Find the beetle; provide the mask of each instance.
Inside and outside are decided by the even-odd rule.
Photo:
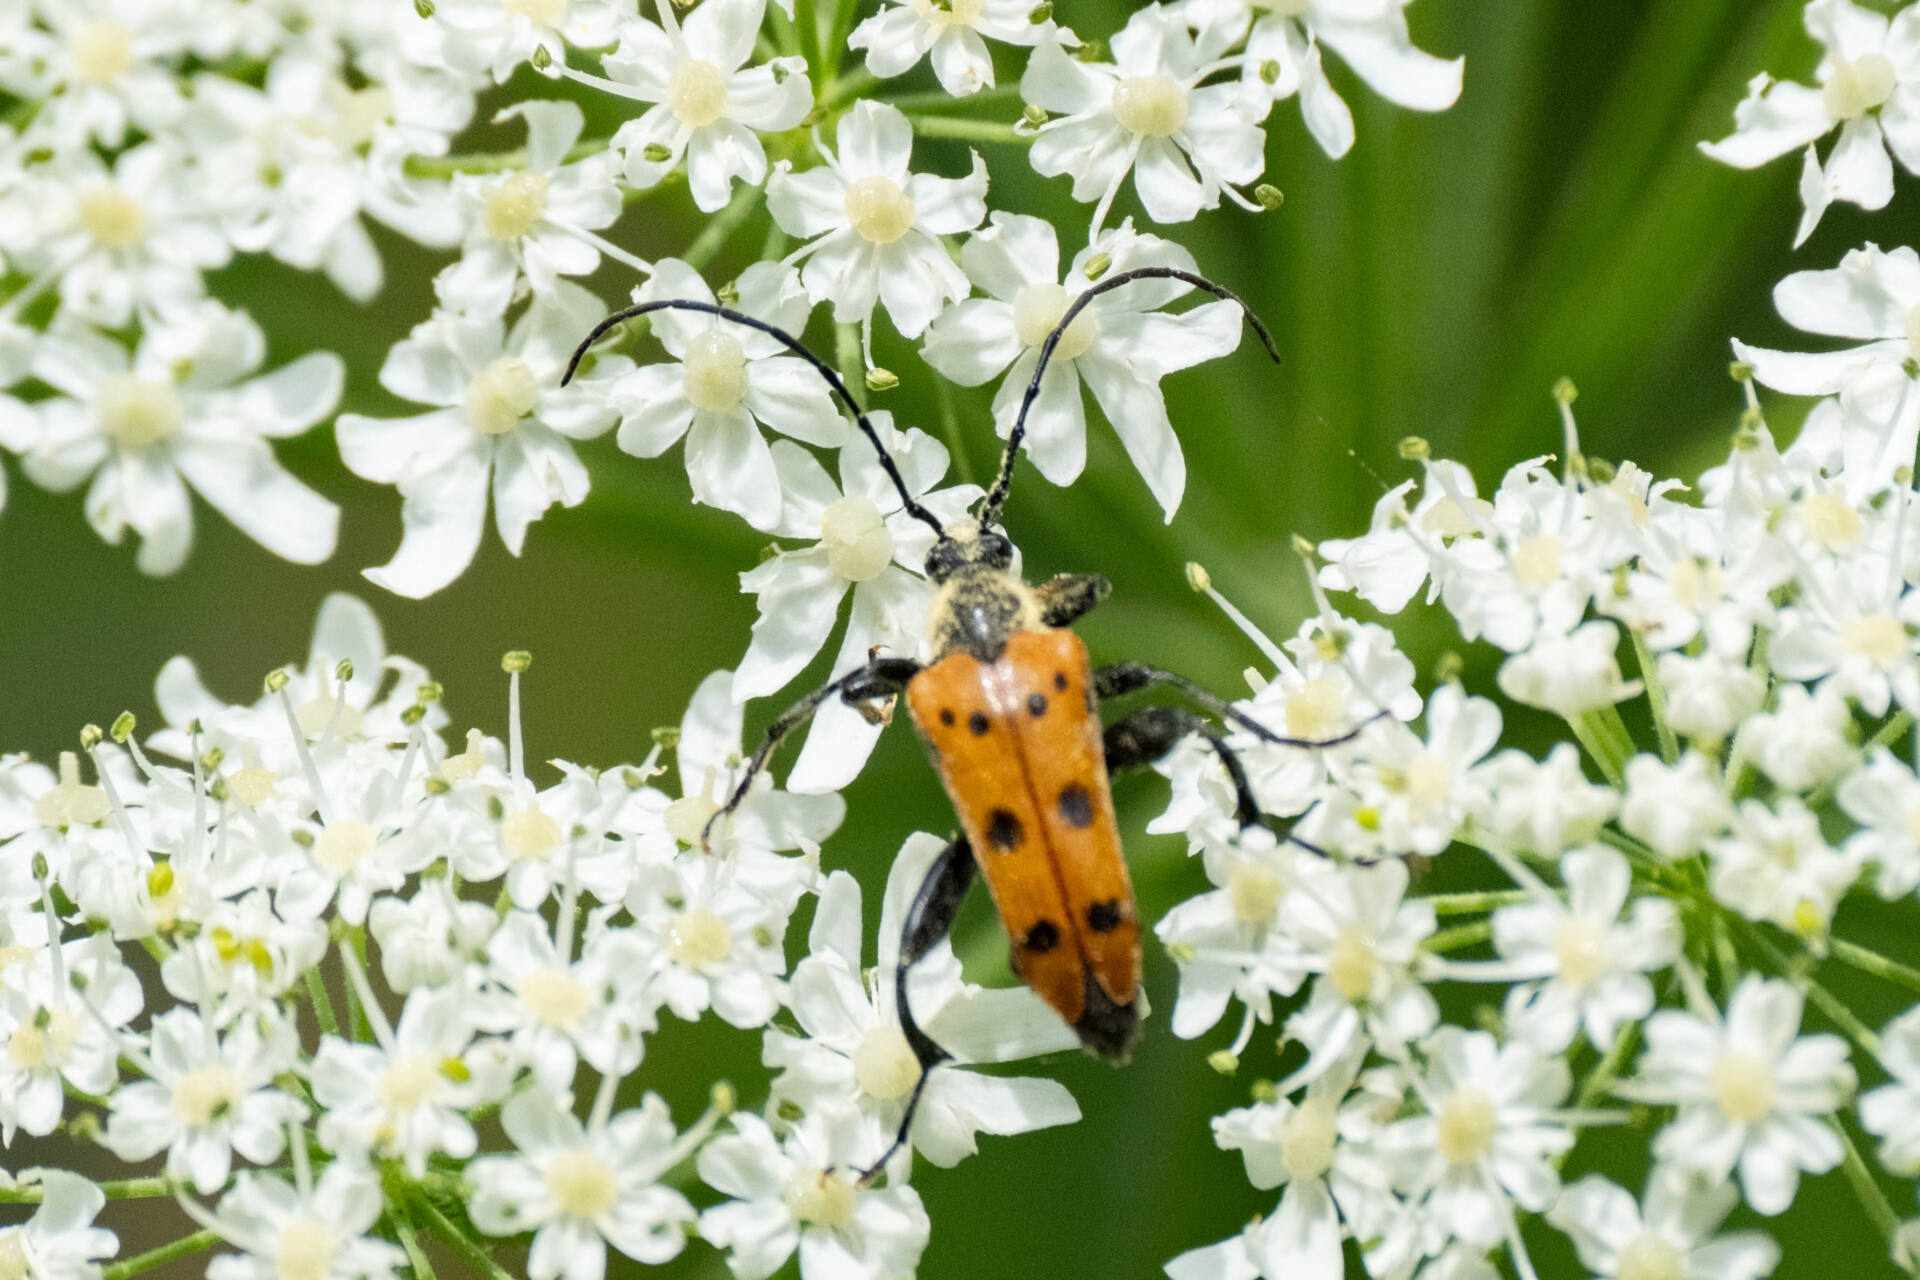
[[[872,424],[837,372],[781,328],[721,305],[686,299],[653,300],[622,309],[599,323],[580,344],[561,382],[569,381],[588,350],[614,326],[657,310],[696,311],[767,333],[816,369],[870,441],[909,514],[936,532],[924,571],[936,589],[928,637],[932,663],[882,654],[807,694],[772,721],[729,796],[703,828],[702,841],[742,803],[780,744],[834,696],[876,721],[901,693],[955,809],[961,832],[936,856],[905,917],[894,981],[900,1027],[921,1068],[893,1144],[862,1176],[870,1181],[906,1143],[930,1071],[951,1057],[918,1026],[908,1002],[909,969],[949,930],[976,874],[984,879],[1010,940],[1011,968],[1073,1028],[1089,1052],[1124,1062],[1138,1040],[1142,954],[1138,911],[1119,840],[1109,776],[1159,760],[1189,734],[1200,734],[1224,766],[1236,795],[1236,816],[1243,829],[1263,821],[1244,768],[1218,723],[1225,722],[1271,744],[1318,750],[1353,740],[1371,720],[1334,739],[1308,740],[1277,735],[1218,696],[1170,671],[1131,661],[1093,668],[1085,645],[1068,627],[1110,594],[1110,582],[1097,573],[1064,573],[1032,586],[1012,570],[1013,545],[999,527],[1030,410],[1060,338],[1093,298],[1140,279],[1175,279],[1240,305],[1271,359],[1280,359],[1270,332],[1237,294],[1198,275],[1168,266],[1124,271],[1082,290],[1045,337],[995,477],[974,518],[947,526],[915,500]],[[1145,707],[1101,728],[1101,703],[1154,686],[1174,689],[1208,714],[1180,706]],[[1287,830],[1285,837],[1321,854]]]

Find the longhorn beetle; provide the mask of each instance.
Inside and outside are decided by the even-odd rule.
[[[1092,669],[1084,642],[1066,628],[1111,593],[1103,575],[1062,573],[1034,586],[1011,571],[1013,548],[999,526],[1026,423],[1046,368],[1064,332],[1095,297],[1140,279],[1175,279],[1239,304],[1272,360],[1280,359],[1270,333],[1236,293],[1194,274],[1170,267],[1143,267],[1100,281],[1079,294],[1043,341],[992,487],[973,519],[947,527],[914,499],[877,432],[836,371],[780,328],[721,305],[682,299],[655,300],[625,308],[598,324],[577,349],[562,381],[569,381],[587,350],[615,325],[660,309],[701,312],[766,333],[815,367],[873,445],[908,514],[936,531],[924,572],[937,589],[928,634],[933,663],[880,655],[808,694],[773,720],[727,800],[703,828],[702,841],[741,804],[778,745],[834,696],[868,715],[903,692],[958,817],[962,833],[937,856],[906,915],[894,978],[899,1025],[921,1068],[894,1142],[862,1178],[870,1181],[907,1141],[927,1075],[950,1056],[919,1028],[908,1002],[907,971],[949,930],[977,870],[983,876],[1011,942],[1012,969],[1072,1026],[1087,1049],[1109,1059],[1127,1059],[1139,1035],[1140,923],[1117,832],[1109,775],[1158,760],[1190,732],[1204,737],[1232,780],[1241,827],[1259,824],[1261,815],[1239,757],[1213,721],[1183,706],[1148,706],[1100,728],[1101,701],[1163,685],[1266,743],[1312,749],[1350,742],[1365,726],[1320,742],[1279,736],[1210,692],[1167,670],[1129,661]]]

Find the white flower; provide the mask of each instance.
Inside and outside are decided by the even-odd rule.
[[[485,1101],[491,1082],[468,1056],[475,1034],[470,996],[455,987],[409,994],[389,1046],[350,1043],[334,1036],[323,1037],[309,1071],[314,1098],[325,1109],[318,1123],[318,1138],[331,1152],[353,1151],[401,1158],[415,1178],[423,1176],[429,1156],[438,1152],[463,1160],[477,1150],[477,1135],[462,1111]]]
[[[723,1020],[742,1029],[762,1026],[775,1014],[785,995],[786,959],[781,945],[793,905],[778,889],[770,893],[741,875],[735,862],[700,852],[697,847],[670,862],[641,867],[625,900],[641,931],[659,942],[652,958],[651,1000],[666,1004],[680,1019],[694,1022],[710,1008]]]
[[[1744,641],[1738,654],[1721,653],[1712,643],[1702,655],[1692,656],[1677,652],[1660,653],[1655,669],[1668,697],[1667,717],[1675,733],[1715,745],[1725,740],[1764,704],[1767,692],[1767,678],[1746,665]]]
[[[1866,561],[1833,574],[1821,574],[1817,588],[1809,581],[1803,605],[1781,608],[1767,658],[1778,674],[1792,681],[1821,681],[1874,717],[1884,716],[1894,698],[1906,709],[1920,708],[1920,665],[1915,664],[1914,624],[1920,623],[1920,592],[1890,601],[1883,568]]]
[[[987,170],[976,152],[968,178],[947,179],[909,172],[913,134],[907,118],[893,106],[861,100],[840,120],[836,155],[821,148],[826,164],[795,174],[783,160],[767,183],[768,206],[781,229],[809,242],[795,257],[805,257],[802,279],[814,303],[831,299],[837,321],[861,324],[868,335],[875,301],[883,304],[896,329],[907,338],[919,337],[946,303],[966,297],[970,284],[938,238],[974,229],[986,215]]]
[[[1893,481],[1897,468],[1910,464],[1920,429],[1920,396],[1907,369],[1920,351],[1920,255],[1905,245],[1886,252],[1870,243],[1845,255],[1836,269],[1791,273],[1774,288],[1774,302],[1782,317],[1795,327],[1816,334],[1852,340],[1860,345],[1819,353],[1785,352],[1732,343],[1738,357],[1752,366],[1756,381],[1794,395],[1840,396],[1837,430],[1847,501],[1855,504]],[[1916,143],[1920,145],[1920,118],[1915,119]]]
[[[378,946],[382,974],[390,988],[403,995],[415,989],[448,985],[481,955],[496,925],[496,915],[489,904],[456,898],[446,877],[424,878],[410,897],[383,896],[374,901],[368,915],[368,930]]]
[[[789,1004],[806,1037],[768,1029],[762,1061],[781,1072],[771,1085],[774,1106],[790,1099],[809,1113],[825,1108],[854,1108],[869,1123],[866,1143],[876,1158],[893,1140],[922,1070],[901,1028],[894,984],[902,922],[944,840],[918,832],[903,845],[890,870],[879,924],[877,966],[863,968],[859,885],[846,871],[834,871],[821,893],[805,959],[794,970]],[[909,1138],[911,1147],[937,1166],[950,1167],[977,1150],[978,1133],[1009,1135],[1079,1120],[1080,1111],[1065,1087],[1054,1081],[971,1072],[965,1064],[1003,1062],[1077,1046],[1076,1034],[1028,987],[988,991],[963,981],[949,940],[941,939],[910,969],[908,1000],[917,1024],[954,1059],[933,1069],[922,1092]]]
[[[1882,1140],[1878,1158],[1886,1168],[1902,1177],[1920,1175],[1920,1008],[1914,1008],[1894,1020],[1881,1032],[1877,1061],[1892,1078],[1888,1083],[1870,1091],[1859,1099],[1859,1113],[1862,1127]]]
[[[360,1160],[338,1159],[326,1165],[315,1185],[294,1186],[273,1175],[249,1172],[241,1174],[232,1190],[221,1200],[215,1219],[223,1239],[243,1252],[217,1254],[207,1265],[208,1280],[281,1280],[286,1274],[297,1274],[308,1280],[388,1280],[408,1261],[400,1247],[369,1233],[382,1214],[383,1200],[378,1176]]]
[[[1570,851],[1559,861],[1568,900],[1542,899],[1502,908],[1492,918],[1494,941],[1505,962],[1489,965],[1489,973],[1520,981],[1509,993],[1506,1014],[1510,1031],[1548,1053],[1559,1053],[1571,1044],[1577,1030],[1583,1030],[1591,1043],[1603,1052],[1612,1045],[1617,1028],[1645,1017],[1654,1008],[1654,990],[1645,973],[1672,965],[1680,953],[1681,927],[1675,904],[1662,897],[1642,897],[1625,913],[1633,874],[1624,856],[1600,845]]]
[[[1781,1258],[1781,1247],[1765,1233],[1753,1231],[1714,1235],[1718,1226],[1738,1202],[1738,1193],[1730,1183],[1700,1177],[1669,1164],[1651,1171],[1642,1202],[1637,1206],[1629,1193],[1597,1173],[1564,1188],[1545,1218],[1570,1237],[1583,1264],[1600,1280],[1757,1280],[1770,1274]]]
[[[1398,1166],[1398,1182],[1444,1224],[1453,1238],[1484,1250],[1513,1232],[1513,1205],[1540,1214],[1552,1203],[1559,1185],[1552,1158],[1572,1148],[1575,1135],[1554,1112],[1570,1088],[1571,1074],[1566,1062],[1519,1043],[1499,1045],[1489,1033],[1444,1026],[1426,1043],[1427,1071],[1413,1085],[1426,1113],[1397,1121],[1380,1134],[1381,1148]]]
[[[1051,18],[1034,19],[1042,11],[1026,0],[901,0],[888,4],[854,28],[847,41],[849,49],[865,50],[865,66],[875,77],[890,78],[906,73],[931,53],[931,66],[942,88],[953,97],[964,97],[995,84],[992,58],[983,36],[1017,45],[1034,45],[1057,37]]]
[[[1235,188],[1258,177],[1263,167],[1264,134],[1259,125],[1270,107],[1268,98],[1237,83],[1202,86],[1200,82],[1220,68],[1195,46],[1182,21],[1159,4],[1136,11],[1112,41],[1113,65],[1077,61],[1057,41],[1042,42],[1032,54],[1021,82],[1022,98],[1056,116],[1040,127],[1031,149],[1032,164],[1041,175],[1071,175],[1074,199],[1097,202],[1088,241],[1103,229],[1106,214],[1129,170],[1147,215],[1157,222],[1184,222],[1217,205],[1223,191],[1246,204]]]
[[[506,311],[522,272],[535,295],[551,295],[559,275],[586,275],[599,266],[601,253],[589,231],[610,225],[621,213],[621,197],[614,180],[614,158],[604,150],[569,164],[564,162],[585,125],[581,108],[571,101],[526,101],[503,110],[495,123],[517,116],[526,122],[528,134],[525,167],[495,176],[456,175],[453,188],[468,230],[460,259],[438,283],[444,297],[458,309],[496,316]]]
[[[1628,761],[1625,770],[1626,795],[1621,805],[1620,827],[1666,858],[1685,858],[1705,848],[1707,841],[1723,832],[1732,818],[1732,809],[1712,764],[1697,751],[1689,751],[1671,768],[1652,755],[1638,754]]]
[[[1720,142],[1700,144],[1705,154],[1735,167],[1752,168],[1807,144],[1800,190],[1805,210],[1794,242],[1796,247],[1808,238],[1832,199],[1847,200],[1869,210],[1883,208],[1893,195],[1893,170],[1887,151],[1889,145],[1911,172],[1920,166],[1920,26],[1920,15],[1908,9],[1893,20],[1845,0],[1810,0],[1803,13],[1807,31],[1827,49],[1816,71],[1820,88],[1775,81],[1763,72],[1750,83],[1749,95],[1736,109],[1736,132]],[[1842,131],[1823,169],[1811,144],[1838,125]]]
[[[51,953],[44,953],[22,972],[10,972],[0,986],[0,1033],[5,1039],[5,1052],[0,1055],[0,1146],[10,1144],[16,1128],[36,1137],[51,1133],[63,1115],[65,1085],[92,1095],[106,1095],[117,1084],[119,1041],[110,1029],[128,1025],[144,1006],[138,978],[124,963],[108,935],[97,934],[59,944],[65,985],[57,986]]]
[[[1503,750],[1482,768],[1490,802],[1486,822],[1501,847],[1552,855],[1571,845],[1589,841],[1614,813],[1619,798],[1611,788],[1588,783],[1582,770],[1580,751],[1572,742],[1555,744],[1544,761],[1536,762],[1522,751]]]
[[[91,1225],[107,1198],[90,1180],[61,1169],[25,1170],[23,1181],[37,1180],[42,1190],[42,1201],[24,1223],[0,1229],[0,1266],[8,1267],[8,1274],[39,1280],[97,1280],[102,1271],[97,1259],[114,1255],[120,1245],[114,1232]]]
[[[759,530],[773,530],[782,515],[782,485],[760,424],[817,447],[840,447],[849,431],[821,374],[768,334],[705,314],[669,309],[650,313],[652,331],[675,361],[641,366],[614,379],[606,395],[620,418],[618,441],[622,450],[640,457],[656,457],[685,435],[685,460],[694,500],[737,513]],[[785,265],[758,261],[740,275],[730,308],[796,334],[804,329],[811,306],[795,272]],[[637,303],[673,299],[715,304],[715,296],[696,271],[677,259],[658,262],[653,277],[633,295]]]
[[[718,0],[693,9],[682,27],[670,7],[659,10],[661,25],[634,16],[623,19],[619,49],[602,60],[609,79],[577,77],[610,92],[655,106],[620,127],[609,145],[624,158],[626,182],[636,189],[651,188],[686,159],[689,186],[699,209],[716,212],[728,202],[735,177],[756,188],[767,178],[767,156],[756,132],[779,133],[799,125],[814,103],[803,58],[779,57],[748,68],[763,21],[766,0]]]
[[[1570,633],[1537,635],[1527,651],[1511,655],[1501,666],[1497,678],[1501,691],[1516,701],[1555,712],[1568,720],[1636,696],[1642,688],[1640,681],[1624,681],[1615,655],[1620,641],[1618,628],[1610,621],[1592,620],[1575,627]]]
[[[641,1060],[641,1034],[654,1028],[658,997],[648,990],[648,947],[633,930],[599,930],[590,938],[577,962],[562,954],[541,917],[532,911],[512,910],[486,944],[486,977],[496,990],[476,1011],[475,1021],[490,1033],[507,1034],[514,1059],[529,1068],[539,1092],[562,1096],[572,1087],[581,1058],[602,1075],[628,1072]]]
[[[628,367],[623,357],[604,358],[591,376],[561,390],[556,384],[574,346],[602,314],[602,304],[582,288],[557,280],[550,297],[537,297],[509,331],[498,317],[438,311],[392,349],[380,373],[382,385],[400,397],[436,408],[413,418],[379,419],[344,413],[335,425],[343,462],[361,477],[399,487],[403,497],[404,541],[389,564],[364,571],[371,582],[415,599],[441,590],[468,566],[482,539],[490,481],[496,525],[509,551],[519,555],[529,525],[556,501],[572,507],[585,499],[589,478],[567,438],[586,438],[605,430],[613,420],[604,398],[607,379]]]
[[[658,1184],[658,1179],[685,1156],[689,1148],[678,1142],[667,1104],[656,1094],[647,1093],[640,1107],[581,1125],[544,1087],[515,1094],[502,1108],[501,1123],[518,1154],[481,1156],[467,1168],[473,1188],[469,1211],[477,1228],[493,1236],[534,1232],[527,1263],[529,1280],[602,1280],[608,1245],[642,1265],[659,1266],[679,1255],[685,1244],[685,1225],[695,1220],[695,1209],[681,1193]]]
[[[862,1187],[856,1181],[858,1124],[834,1124],[811,1116],[780,1141],[760,1117],[741,1113],[732,1118],[737,1133],[714,1139],[699,1153],[699,1177],[730,1199],[700,1213],[700,1236],[728,1252],[728,1264],[737,1280],[765,1280],[799,1249],[801,1280],[889,1280],[913,1272],[930,1234],[930,1221],[916,1193],[908,1186]]]
[[[1277,99],[1299,92],[1304,120],[1313,137],[1331,158],[1343,157],[1355,140],[1352,115],[1322,71],[1320,45],[1330,47],[1376,92],[1395,104],[1421,111],[1442,111],[1456,102],[1462,85],[1463,59],[1443,60],[1413,48],[1402,11],[1410,0],[1298,0],[1275,8],[1244,0],[1193,0],[1186,8],[1204,43],[1229,44],[1245,35],[1245,78],[1249,88]]]
[[[1474,766],[1498,740],[1502,721],[1498,707],[1487,699],[1466,696],[1457,684],[1446,684],[1434,692],[1426,708],[1427,738],[1424,742],[1410,730],[1390,722],[1375,739],[1367,759],[1355,764],[1357,808],[1336,814],[1333,804],[1311,813],[1306,821],[1316,839],[1324,829],[1337,847],[1351,853],[1438,854],[1448,847],[1463,818],[1481,807],[1485,794],[1484,777]]]
[[[1912,892],[1920,882],[1920,783],[1912,769],[1884,747],[1873,747],[1864,766],[1848,774],[1837,788],[1836,799],[1843,810],[1862,827],[1846,839],[1846,854],[1860,863],[1877,868],[1876,888],[1881,897],[1891,900]]]
[[[137,1163],[166,1148],[168,1175],[191,1182],[201,1195],[211,1195],[226,1185],[234,1151],[255,1164],[272,1163],[283,1151],[288,1123],[305,1120],[306,1106],[271,1084],[276,1076],[291,1068],[299,1046],[293,1025],[283,1020],[241,1020],[223,1037],[192,1009],[177,1007],[154,1017],[146,1055],[154,1070],[153,1079],[124,1085],[113,1094],[103,1143],[121,1160]]]
[[[1143,280],[1109,292],[1091,301],[1056,345],[1027,419],[1026,454],[1053,484],[1070,485],[1085,465],[1086,425],[1081,389],[1083,378],[1170,521],[1183,493],[1187,468],[1158,383],[1168,374],[1232,352],[1239,342],[1243,319],[1239,305],[1222,299],[1171,317],[1158,310],[1191,291],[1180,281]],[[1172,242],[1133,232],[1130,221],[1103,235],[1076,255],[1061,281],[1056,233],[1050,224],[1036,217],[994,213],[991,226],[970,236],[960,258],[969,278],[990,296],[966,299],[946,309],[929,329],[923,355],[938,372],[963,386],[980,385],[1006,372],[992,404],[996,428],[1003,440],[1009,436],[1044,341],[1076,297],[1091,285],[1084,267],[1096,254],[1108,260],[1107,274],[1153,265],[1195,271],[1193,256]]]
[[[1804,792],[1831,780],[1855,763],[1858,753],[1848,736],[1854,724],[1845,694],[1834,682],[1825,682],[1812,693],[1799,684],[1781,683],[1775,709],[1750,716],[1740,728],[1734,751],[1746,757],[1782,789]]]
[[[783,551],[740,576],[742,589],[759,597],[752,640],[734,676],[733,695],[741,701],[780,690],[813,660],[836,626],[842,601],[851,589],[849,620],[832,672],[837,677],[865,663],[875,649],[898,656],[922,656],[933,587],[921,574],[935,533],[903,509],[901,497],[864,435],[852,435],[840,451],[841,486],[836,486],[814,456],[788,440],[771,446],[784,497],[780,521],[772,531],[784,537],[816,540],[808,548]],[[854,709],[835,699],[822,706],[788,783],[794,790],[819,791],[842,787],[859,772],[881,730]],[[888,413],[869,415],[915,499],[945,525],[957,523],[980,491],[970,484],[934,490],[948,467],[946,446],[918,429],[896,430]]]
[[[1729,834],[1708,843],[1711,858],[1710,887],[1714,898],[1753,919],[1770,921],[1783,929],[1804,933],[1825,931],[1842,896],[1858,877],[1860,869],[1857,850],[1832,848],[1823,841],[1818,818],[1796,797],[1785,797],[1777,802],[1777,811],[1752,798],[1742,801]]]
[[[435,5],[430,19],[444,37],[438,50],[446,65],[462,75],[490,74],[496,83],[504,82],[521,63],[528,61],[552,77],[565,65],[567,47],[596,50],[612,45],[623,23],[631,21],[631,7],[620,0],[523,0],[511,3],[500,0],[445,0]]]
[[[90,481],[85,502],[88,519],[106,541],[117,545],[130,527],[143,539],[136,563],[147,574],[172,573],[183,563],[193,537],[189,486],[268,551],[298,563],[318,563],[334,550],[339,509],[282,468],[267,440],[299,434],[332,411],[340,395],[344,365],[332,352],[312,352],[264,376],[248,378],[265,356],[265,338],[250,317],[208,301],[147,328],[131,358],[121,345],[82,325],[58,321],[36,351],[34,374],[63,394],[32,406],[40,423],[37,438],[21,460],[26,473],[44,487],[64,492]]]
[[[1737,1169],[1746,1200],[1757,1212],[1770,1216],[1784,1211],[1793,1200],[1801,1172],[1822,1173],[1841,1163],[1841,1142],[1822,1119],[1851,1097],[1856,1079],[1844,1040],[1832,1035],[1798,1036],[1803,1004],[1801,995],[1787,982],[1748,975],[1734,992],[1724,1020],[1711,1008],[1698,1015],[1672,1010],[1657,1011],[1643,1026],[1647,1045],[1636,1080],[1615,1090],[1637,1100],[1679,1106],[1678,1116],[1655,1138],[1655,1155],[1714,1181],[1724,1180]]]
[[[107,149],[119,149],[130,125],[150,137],[165,136],[177,127],[184,106],[181,86],[169,62],[184,53],[194,32],[180,3],[129,5],[91,3],[35,6],[30,13],[45,27],[33,26],[24,10],[7,15],[5,47],[0,47],[0,87],[13,98],[38,104],[32,123],[35,134],[68,155],[95,141]]]
[[[1288,1018],[1287,1033],[1305,1044],[1314,1058],[1303,1071],[1304,1079],[1319,1074],[1349,1050],[1363,1033],[1382,1043],[1399,1047],[1430,1032],[1439,1019],[1438,1004],[1414,974],[1422,955],[1421,943],[1434,932],[1436,919],[1431,903],[1405,897],[1410,875],[1404,861],[1395,859],[1364,867],[1328,866],[1316,872],[1306,867],[1307,887],[1282,898],[1283,925],[1304,954],[1304,966],[1317,975],[1308,1004]]]
[[[1175,1035],[1187,1040],[1200,1036],[1217,1024],[1231,998],[1240,999],[1255,1022],[1271,1022],[1273,997],[1293,995],[1311,972],[1306,951],[1281,925],[1281,905],[1300,880],[1299,852],[1256,827],[1241,835],[1236,843],[1209,844],[1203,856],[1208,878],[1217,888],[1174,906],[1157,924],[1154,930],[1178,965],[1179,987],[1170,1025]],[[1211,759],[1213,754],[1203,741],[1194,740],[1175,750]]]

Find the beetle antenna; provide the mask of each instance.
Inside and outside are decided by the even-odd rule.
[[[1270,358],[1278,365],[1281,356],[1269,331],[1245,300],[1234,291],[1191,272],[1172,267],[1152,266],[1130,269],[1091,286],[1076,297],[1041,344],[1037,363],[1023,395],[997,477],[980,510],[979,523],[983,529],[998,524],[1009,491],[1014,464],[1025,434],[1028,413],[1040,393],[1042,377],[1063,334],[1095,297],[1140,279],[1171,279],[1181,281],[1239,305]]]
[[[560,382],[563,387],[570,382],[590,347],[611,329],[631,319],[664,309],[704,313],[768,334],[815,369],[855,419],[857,425],[874,446],[882,466],[900,494],[906,513],[931,527],[938,536],[945,533],[939,519],[912,496],[897,465],[881,441],[877,431],[838,373],[789,333],[775,325],[724,306],[687,299],[664,299],[635,304],[612,314],[597,324],[575,349]]]

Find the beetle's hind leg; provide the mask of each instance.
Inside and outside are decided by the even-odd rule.
[[[1388,714],[1385,710],[1376,712],[1347,733],[1324,739],[1303,739],[1280,735],[1240,711],[1227,700],[1175,673],[1141,663],[1121,662],[1098,668],[1094,674],[1095,694],[1102,700],[1125,695],[1158,685],[1172,688],[1206,709],[1210,714],[1249,732],[1266,743],[1305,749],[1326,749],[1353,741],[1373,722]]]
[[[710,837],[716,825],[731,816],[745,800],[758,776],[767,768],[773,753],[786,738],[810,721],[821,705],[836,695],[857,709],[878,700],[897,696],[922,666],[912,659],[873,657],[864,665],[806,695],[773,720],[724,804],[710,817],[701,832],[702,849],[711,852]]]
[[[1050,627],[1064,627],[1081,618],[1111,594],[1111,583],[1103,575],[1062,573],[1055,575],[1034,588],[1041,606],[1043,623]]]
[[[932,1069],[952,1056],[924,1033],[913,1016],[908,996],[908,976],[911,968],[933,945],[950,932],[961,902],[975,877],[976,865],[968,839],[961,835],[937,855],[906,914],[894,978],[896,1006],[902,1031],[919,1064],[920,1074],[909,1097],[905,1112],[893,1141],[882,1156],[860,1176],[863,1184],[870,1182],[905,1145]]]

